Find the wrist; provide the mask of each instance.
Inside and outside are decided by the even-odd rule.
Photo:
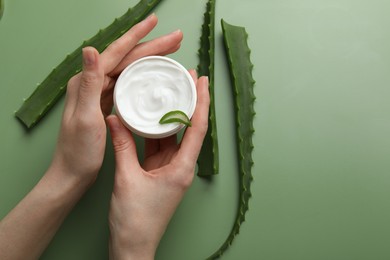
[[[71,178],[67,178],[55,169],[50,167],[38,183],[34,187],[1,222],[0,227],[0,258],[3,259],[5,254],[7,259],[38,259],[47,246],[66,217],[85,192],[85,185]]]
[[[156,246],[150,243],[144,242],[146,243],[133,243],[130,241],[111,232],[110,236],[109,247],[110,260],[134,260],[132,259],[141,260],[153,260],[155,255],[156,250]]]
[[[55,197],[56,195],[60,201],[64,198],[66,200],[73,200],[78,201],[82,196],[89,188],[93,183],[95,181],[89,178],[85,178],[76,174],[72,174],[65,169],[57,166],[59,165],[52,164],[48,169],[45,174],[40,181],[46,183],[46,186],[52,187],[53,192]]]
[[[54,158],[46,174],[51,177],[50,178],[59,180],[59,181],[67,183],[73,187],[78,187],[85,190],[89,188],[95,181],[97,177],[99,170],[90,170],[82,172],[78,172],[74,167],[68,167],[67,164],[58,158]]]

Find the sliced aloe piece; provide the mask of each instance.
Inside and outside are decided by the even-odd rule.
[[[167,113],[160,119],[159,123],[162,124],[177,123],[181,123],[187,126],[192,126],[191,122],[188,116],[182,111],[178,110],[174,110]]]

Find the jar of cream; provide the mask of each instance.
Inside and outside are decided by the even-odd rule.
[[[116,83],[114,90],[114,105],[117,115],[126,127],[138,135],[148,138],[163,138],[175,134],[181,130],[184,125],[179,123],[162,124],[158,123],[162,116],[171,111],[178,110],[184,112],[190,119],[195,109],[197,97],[195,84],[189,72],[180,64],[176,61],[170,58],[161,56],[147,56],[132,63],[122,71]]]

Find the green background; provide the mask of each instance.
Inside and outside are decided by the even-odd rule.
[[[230,23],[245,26],[248,32],[254,67],[256,109],[254,144],[253,193],[246,219],[237,238],[222,259],[313,260],[390,259],[390,140],[389,136],[390,128],[390,1],[383,0],[218,0],[217,4],[216,55],[216,108],[220,149],[220,174],[210,182],[196,178],[170,224],[157,252],[156,259],[204,259],[218,248],[228,234],[233,223],[238,199],[234,122],[231,91],[223,49],[219,20],[223,18]],[[50,0],[5,0],[5,12],[0,24],[0,132],[0,219],[36,184],[49,165],[56,141],[63,104],[63,99],[33,131],[27,133],[13,115],[21,103],[59,62],[85,39],[90,37],[137,2],[133,0],[54,1]],[[109,142],[103,167],[96,183],[88,192],[69,216],[41,259],[108,259],[108,233],[107,217],[114,170],[114,156]],[[165,0],[155,11],[161,21],[148,39],[179,29],[185,33],[181,51],[171,56],[189,68],[196,67],[201,23],[206,1]]]

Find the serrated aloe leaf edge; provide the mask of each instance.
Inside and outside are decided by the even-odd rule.
[[[86,46],[94,46],[100,53],[110,44],[121,36],[133,26],[145,18],[155,6],[164,0],[140,0],[134,7],[129,9],[124,15],[114,20],[114,22],[104,29],[102,29],[93,37],[83,42],[81,46],[68,55],[37,87],[31,95],[25,100],[20,108],[16,111],[15,115],[27,128],[31,128],[38,123],[60,98],[66,92],[66,85],[70,78],[82,70],[82,49]]]
[[[216,120],[215,104],[214,83],[215,45],[215,10],[216,0],[209,0],[206,6],[206,10],[204,14],[204,21],[202,27],[202,31],[200,39],[200,47],[198,52],[199,62],[197,69],[199,76],[209,76],[210,105],[209,110],[209,119],[208,128],[202,147],[198,160],[198,171],[197,175],[201,177],[208,177],[217,174],[219,170],[219,155]]]
[[[244,27],[235,26],[227,23],[223,20],[221,20],[222,29],[226,53],[228,60],[229,68],[233,89],[233,94],[235,101],[235,110],[238,157],[239,191],[239,202],[234,223],[230,233],[225,241],[215,253],[211,255],[208,259],[218,259],[232,243],[236,235],[239,233],[241,225],[245,220],[245,215],[249,208],[248,205],[251,194],[251,183],[253,179],[251,171],[254,163],[252,157],[253,146],[252,139],[254,133],[253,120],[255,115],[254,106],[255,96],[253,90],[255,82],[252,76],[253,65],[250,59],[250,51],[247,41],[248,35]]]

